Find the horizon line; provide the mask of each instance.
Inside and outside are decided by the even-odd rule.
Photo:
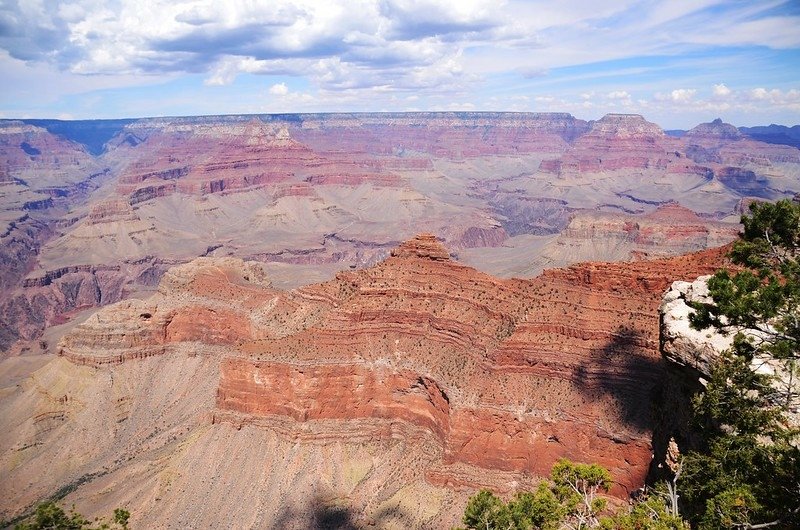
[[[325,116],[408,115],[442,115],[465,116],[476,115],[565,116],[590,123],[596,122],[611,116],[626,116],[639,117],[650,123],[658,125],[665,131],[685,131],[690,129],[673,128],[665,129],[656,122],[648,120],[642,113],[607,113],[598,119],[584,119],[565,111],[503,111],[481,110],[435,110],[433,111],[339,111],[305,112],[249,113],[240,113],[172,115],[129,117],[99,118],[85,118],[65,119],[61,118],[5,117],[0,118],[0,122],[11,122],[15,121],[24,123],[39,122],[55,122],[66,123],[89,122],[101,122],[159,120],[201,118],[275,117],[290,116]],[[773,123],[754,126],[739,126],[718,117],[723,123],[735,126],[748,128],[760,126],[780,126],[790,128],[800,126],[800,124],[785,124]],[[715,120],[707,121],[700,121],[697,125],[711,123]]]

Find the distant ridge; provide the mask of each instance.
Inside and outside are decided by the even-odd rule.
[[[767,143],[787,145],[800,148],[800,125],[789,127],[782,125],[771,124],[767,126],[740,127],[738,131],[753,139]]]
[[[162,121],[195,123],[227,121],[234,122],[256,118],[266,122],[300,123],[322,119],[356,120],[368,125],[371,120],[390,118],[424,122],[434,118],[474,121],[474,126],[481,126],[485,120],[566,120],[592,124],[598,120],[583,121],[566,112],[508,112],[486,111],[413,111],[409,112],[356,112],[248,114],[181,116],[85,120],[34,119],[12,120],[44,128],[49,132],[85,146],[88,152],[95,156],[102,154],[106,143],[127,125],[137,122],[158,122]],[[788,126],[772,124],[767,126],[739,127],[738,131],[749,138],[771,144],[785,145],[800,148],[800,125]],[[671,129],[663,131],[668,137],[681,138],[690,130]],[[644,117],[637,114],[608,114],[603,119],[624,118]],[[717,119],[710,124],[723,124],[722,120]]]
[[[44,128],[49,132],[85,146],[90,154],[97,156],[102,153],[105,143],[121,131],[125,125],[135,122],[137,119],[84,120],[76,120],[72,121],[49,119],[23,119],[24,123]]]

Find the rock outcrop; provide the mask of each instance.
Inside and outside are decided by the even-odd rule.
[[[728,223],[716,222],[701,218],[694,212],[675,203],[666,203],[648,214],[637,216],[612,213],[583,213],[575,215],[559,237],[559,244],[579,247],[589,243],[596,245],[601,241],[610,253],[620,247],[619,259],[626,254],[655,257],[677,255],[728,244],[736,238],[739,226]],[[609,259],[615,257],[610,254]]]
[[[661,329],[661,351],[667,360],[680,366],[691,368],[704,377],[708,377],[714,364],[718,362],[721,352],[732,346],[733,334],[725,335],[713,330],[697,330],[691,327],[689,316],[694,313],[694,309],[690,307],[690,303],[711,303],[707,282],[710,276],[702,276],[693,281],[675,281],[664,296],[660,307]]]
[[[720,361],[722,353],[732,347],[735,331],[726,333],[710,328],[698,331],[690,326],[690,315],[694,313],[691,303],[713,303],[708,291],[708,276],[702,276],[693,281],[675,281],[664,296],[660,307],[661,329],[661,351],[667,361],[682,369],[685,379],[693,379],[702,384],[709,378],[713,369]],[[774,384],[777,389],[791,389],[793,375],[787,372],[783,364],[770,356],[756,356],[750,365],[754,371],[775,377]],[[788,400],[781,403],[787,407],[787,416],[794,425],[800,425],[800,399],[795,392],[788,392]],[[755,330],[742,330],[743,333],[757,339],[761,333]]]
[[[197,341],[213,345],[232,345],[252,337],[251,311],[275,297],[259,264],[234,258],[199,258],[189,263],[171,268],[160,280],[157,296],[148,300],[131,299],[119,302],[106,311],[99,312],[91,316],[59,344],[59,353],[77,364],[96,366],[115,364],[165,353],[171,343]]]
[[[724,122],[718,118],[712,122],[701,124],[687,132],[684,138],[687,156],[699,163],[707,162],[724,164],[732,166],[748,166],[760,169],[762,172],[774,163],[782,163],[800,160],[800,151],[793,147],[778,144],[770,145],[752,140],[743,134],[734,126]]]
[[[456,158],[527,153],[560,153],[576,138],[588,130],[589,124],[566,113],[491,113],[449,112],[436,113],[416,112],[396,114],[390,113],[366,114],[306,115],[298,117],[299,126],[293,132],[299,140],[322,151],[333,152],[338,151],[387,155],[402,155],[424,153],[440,158]]]
[[[719,117],[711,122],[698,125],[686,133],[685,138],[693,141],[700,140],[738,140],[743,138],[743,134],[734,126],[723,122]]]
[[[78,197],[83,197],[107,177],[107,168],[88,153],[84,147],[52,134],[45,129],[17,121],[1,120],[0,128],[0,234],[7,229],[8,213],[14,211],[49,210],[59,205],[69,205]]]
[[[664,380],[665,400],[670,404],[661,411],[660,436],[661,442],[653,444],[658,446],[657,452],[665,453],[669,450],[663,440],[670,439],[678,450],[684,452],[703,447],[706,442],[694,427],[692,398],[697,392],[702,392],[714,368],[721,362],[722,354],[732,346],[734,333],[723,333],[712,328],[697,330],[690,326],[690,316],[696,311],[691,307],[692,303],[712,303],[708,288],[708,276],[701,276],[693,281],[675,281],[664,296],[659,310],[661,322],[660,333],[661,352],[666,361],[666,376]],[[752,370],[774,377],[773,381],[782,406],[786,406],[786,418],[791,425],[800,427],[800,399],[792,388],[796,386],[796,376],[787,372],[783,364],[768,356],[756,356],[751,363]],[[667,469],[654,469],[654,478]],[[758,334],[745,329],[745,333]]]
[[[559,161],[548,165],[547,169],[559,174],[571,174],[591,172],[612,171],[635,168],[642,169],[654,168],[665,169],[669,162],[667,151],[671,141],[659,126],[645,120],[641,115],[627,114],[608,114],[596,122],[592,122],[589,131],[579,137]]]
[[[239,516],[249,521],[308,520],[321,506],[346,506],[355,521],[381,521],[388,505],[399,511],[406,526],[443,527],[456,523],[467,495],[484,485],[506,492],[532,487],[559,457],[598,462],[610,469],[617,483],[612,493],[622,497],[642,483],[652,463],[657,419],[650,405],[660,401],[663,366],[658,351],[658,306],[662,292],[674,278],[690,278],[713,271],[721,261],[720,249],[679,258],[621,264],[587,263],[547,272],[532,280],[500,280],[458,263],[434,236],[424,235],[402,243],[382,262],[370,268],[339,273],[334,280],[289,291],[273,289],[262,265],[233,258],[202,258],[167,271],[151,299],[123,301],[101,310],[76,327],[59,343],[60,356],[14,387],[2,401],[3,454],[17,456],[0,461],[5,484],[29,484],[1,494],[3,515],[14,514],[38,498],[73,481],[79,484],[68,500],[100,511],[106,503],[125,502],[140,523],[155,527],[193,520],[187,502],[207,521],[220,521],[222,505],[195,501],[245,495],[255,481],[261,484]],[[47,479],[30,484],[16,479],[34,473],[62,449],[74,454],[68,467],[51,469]],[[93,441],[91,451],[77,451],[89,436]],[[314,478],[304,473],[313,462]]]

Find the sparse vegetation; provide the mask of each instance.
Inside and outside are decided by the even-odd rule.
[[[643,496],[628,509],[621,509],[616,514],[606,513],[606,500],[600,495],[606,492],[612,483],[609,471],[595,464],[581,464],[562,459],[553,466],[550,481],[541,483],[535,492],[519,492],[507,504],[488,490],[482,490],[468,500],[462,521],[468,530],[558,530],[565,529],[578,530],[596,528],[607,530],[687,530],[688,526],[679,516],[671,511],[661,490],[655,490]]]
[[[129,530],[128,522],[131,514],[126,510],[119,508],[115,509],[112,517],[109,521],[104,518],[90,521],[85,518],[73,508],[67,512],[55,502],[49,501],[38,505],[33,515],[25,522],[16,525],[14,530]]]

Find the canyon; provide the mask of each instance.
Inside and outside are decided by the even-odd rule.
[[[341,521],[356,526],[441,528],[456,524],[468,496],[483,486],[505,494],[535,486],[560,456],[603,464],[616,480],[611,495],[623,500],[663,464],[674,427],[662,412],[672,394],[659,348],[659,303],[673,281],[691,282],[725,264],[725,245],[737,237],[739,217],[751,202],[800,194],[800,149],[773,136],[784,132],[739,129],[718,119],[674,137],[639,115],[613,114],[588,122],[564,113],[402,113],[221,116],[82,122],[0,120],[0,476],[0,518],[18,517],[40,500],[54,495],[94,516],[126,505],[136,528],[221,527],[234,511],[242,527],[305,528]]]
[[[2,412],[2,499],[6,518],[60,487],[84,513],[98,513],[120,504],[130,508],[134,524],[144,527],[223,526],[234,509],[243,526],[301,528],[318,524],[314,518],[346,513],[357,524],[440,528],[456,523],[467,496],[480,486],[508,492],[534,485],[560,457],[599,462],[611,470],[616,483],[611,493],[623,498],[642,484],[651,467],[663,459],[653,441],[660,419],[657,409],[665,367],[658,350],[658,309],[662,293],[673,281],[708,274],[724,263],[724,247],[678,257],[623,263],[591,262],[548,271],[533,279],[498,279],[459,263],[434,235],[421,235],[400,244],[381,263],[360,270],[339,272],[333,280],[286,291],[273,287],[263,264],[234,258],[203,257],[167,270],[151,298],[120,301],[95,313],[62,337],[55,357],[48,356],[27,367],[28,355],[5,361]]]
[[[153,292],[159,277],[170,266],[201,256],[232,256],[265,262],[276,285],[289,288],[330,278],[336,271],[372,265],[387,256],[389,250],[423,228],[441,237],[468,264],[501,277],[533,277],[544,269],[589,260],[625,260],[681,254],[733,240],[740,211],[753,198],[778,199],[799,192],[800,150],[792,146],[760,142],[721,120],[701,125],[676,139],[638,115],[609,115],[589,123],[564,113],[406,113],[398,114],[325,114],[167,118],[88,122],[0,121],[0,287],[3,293],[0,346],[4,352],[31,351],[45,329],[86,309]]]

